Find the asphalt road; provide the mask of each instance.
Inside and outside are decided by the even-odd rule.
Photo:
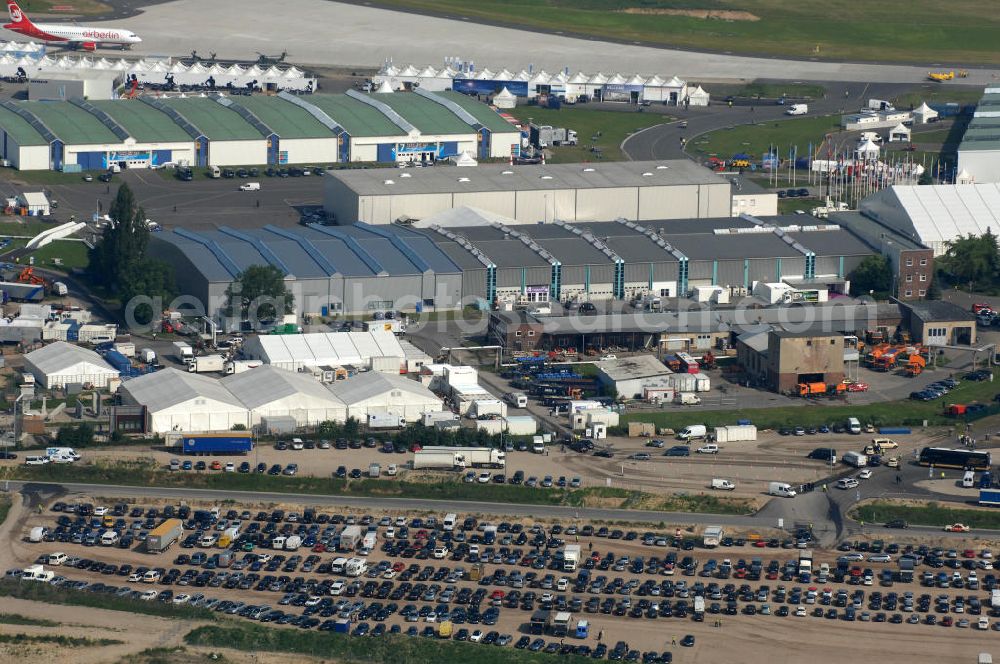
[[[753,104],[744,100],[731,108],[717,99],[708,107],[695,107],[685,110],[681,107],[651,107],[676,116],[679,120],[652,127],[632,135],[623,142],[622,148],[631,160],[643,160],[677,159],[686,157],[680,139],[692,140],[698,135],[723,128],[777,120],[790,119],[783,114],[788,107],[778,105],[770,101],[762,104]],[[826,83],[827,97],[808,101],[810,116],[858,111],[871,98],[888,99],[916,87],[908,84],[875,84],[838,81]],[[680,126],[683,120],[687,122],[687,129]]]
[[[829,62],[712,54],[577,38],[488,25],[321,0],[299,0],[290,6],[263,0],[221,0],[209,3],[194,0],[178,0],[152,6],[134,17],[112,19],[115,26],[136,31],[144,41],[132,49],[137,54],[186,54],[193,50],[214,50],[222,59],[255,59],[258,52],[273,54],[288,49],[290,61],[307,65],[379,66],[389,57],[402,64],[442,64],[446,55],[475,61],[479,68],[518,70],[529,66],[554,72],[568,66],[573,70],[676,75],[695,81],[770,78],[789,80],[918,82],[926,79],[927,67]],[[966,83],[980,86],[995,80],[996,69],[972,69]],[[968,63],[941,63],[942,68],[968,68]]]

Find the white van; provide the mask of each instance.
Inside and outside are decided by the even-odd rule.
[[[796,492],[789,484],[781,482],[770,482],[768,494],[773,496],[786,497],[792,498],[796,496]]]
[[[25,465],[44,465],[49,463],[50,459],[46,456],[29,456],[25,458]]]
[[[445,517],[443,521],[443,530],[448,531],[453,531],[455,527],[457,520],[457,515],[453,513],[448,513]]]
[[[272,549],[278,549],[276,550],[284,549],[287,539],[284,535],[278,535],[272,539],[271,545]]]
[[[675,435],[678,440],[686,440],[703,439],[707,437],[707,429],[705,425],[700,424],[698,425],[690,425],[685,427]]]
[[[964,472],[962,483],[962,488],[973,488],[975,485],[975,472],[970,470]]]
[[[847,428],[848,432],[854,435],[860,435],[862,432],[862,428],[860,422],[857,418],[851,417],[847,419]]]
[[[727,479],[712,479],[711,486],[712,490],[733,490],[736,488],[735,484],[731,481]]]
[[[216,544],[218,537],[216,534],[209,533],[202,536],[199,542],[199,546],[203,548],[208,548],[212,547]]]
[[[221,178],[221,169],[217,166],[211,165],[208,167],[209,173],[211,178]]]
[[[119,537],[118,533],[114,530],[108,530],[103,533],[100,542],[102,546],[106,546],[108,547],[117,545],[119,541]]]
[[[60,552],[55,553],[51,554],[47,557],[47,564],[54,566],[59,566],[64,564],[68,558],[67,554]]]
[[[240,185],[240,191],[259,191],[261,187],[260,182],[247,182]]]

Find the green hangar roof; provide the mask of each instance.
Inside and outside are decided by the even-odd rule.
[[[94,107],[106,113],[127,131],[130,136],[143,143],[182,142],[191,142],[188,134],[163,112],[147,104],[134,100],[124,101],[96,100],[88,102]]]
[[[175,98],[162,98],[160,102],[178,112],[189,122],[197,128],[210,140],[257,140],[262,138],[262,134],[236,112],[227,108],[211,98]]]
[[[279,97],[254,95],[250,96],[232,98],[234,103],[247,109],[268,126],[281,138],[290,139],[325,138],[335,137],[333,132],[304,109]]]
[[[121,140],[95,116],[80,107],[64,102],[18,102],[19,106],[34,115],[60,139],[67,144],[119,144]]]
[[[375,101],[382,102],[389,106],[407,121],[418,129],[423,134],[434,135],[467,134],[474,132],[472,127],[461,119],[445,106],[424,98],[414,93],[402,93],[378,94],[372,96]]]
[[[460,106],[478,120],[481,124],[492,132],[501,133],[519,133],[517,127],[503,119],[500,115],[488,106],[467,95],[452,91],[444,91],[431,94],[454,102]]]
[[[320,109],[346,130],[353,137],[398,136],[406,134],[378,109],[344,95],[311,95],[303,98],[304,100]]]
[[[47,145],[48,141],[34,128],[26,120],[16,113],[6,108],[0,106],[0,127],[17,142],[20,146],[41,145]]]

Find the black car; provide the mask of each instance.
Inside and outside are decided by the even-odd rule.
[[[613,458],[613,451],[606,449],[601,449],[594,452],[593,456],[597,457],[606,458]]]
[[[686,446],[682,445],[678,445],[670,448],[664,452],[663,456],[672,457],[686,457],[690,456],[690,448]]]
[[[362,470],[355,468],[350,471],[349,476],[353,479],[357,479],[361,478],[362,474]]]
[[[580,304],[578,311],[578,313],[583,314],[596,314],[597,310],[595,305],[589,302],[585,302]]]
[[[907,529],[909,526],[905,520],[901,519],[893,519],[885,523],[885,528]]]
[[[991,371],[983,369],[975,371],[969,373],[964,376],[964,379],[978,382],[982,381],[989,380],[991,375]]]
[[[695,637],[689,634],[681,638],[680,645],[686,647],[693,647],[695,644]]]
[[[233,178],[236,176],[236,172],[232,169],[224,169],[222,172],[222,177],[227,178]]]
[[[344,479],[347,475],[347,471],[346,466],[340,465],[335,472],[335,477],[339,479]]]
[[[112,181],[113,176],[110,172],[106,172],[99,175],[98,179],[102,182],[108,183]]]
[[[268,469],[268,474],[274,476],[282,474],[283,467],[279,464],[274,464]]]
[[[245,461],[246,462],[242,462],[238,468],[238,472],[243,473],[248,473],[251,471],[251,467],[250,463]]]
[[[16,453],[4,451],[0,451],[0,459],[11,460],[18,458]]]
[[[268,467],[266,463],[261,462],[256,465],[255,470],[256,473],[264,473],[266,472]]]

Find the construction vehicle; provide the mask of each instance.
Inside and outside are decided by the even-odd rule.
[[[877,343],[872,348],[865,358],[865,362],[868,367],[873,368],[881,358],[881,356],[892,347],[886,343]]]
[[[871,368],[876,371],[886,372],[895,367],[896,363],[904,349],[897,347],[891,347],[879,356],[875,360]]]
[[[955,77],[955,71],[950,71],[948,72],[928,72],[928,79],[937,82],[941,82],[949,80],[953,80]]]
[[[68,292],[66,285],[61,282],[53,282],[45,278],[35,274],[32,267],[28,266],[23,268],[17,277],[17,281],[21,283],[43,286],[46,291],[54,295],[65,296]]]
[[[713,353],[709,349],[702,357],[699,363],[701,369],[715,369],[717,365],[716,359]]]
[[[842,383],[838,384],[828,384],[821,382],[812,382],[810,383],[800,383],[797,387],[799,396],[805,398],[830,398],[842,396],[847,392],[847,385]]]
[[[921,375],[926,365],[926,359],[918,353],[910,355],[905,368],[905,375],[909,377],[915,377]]]

